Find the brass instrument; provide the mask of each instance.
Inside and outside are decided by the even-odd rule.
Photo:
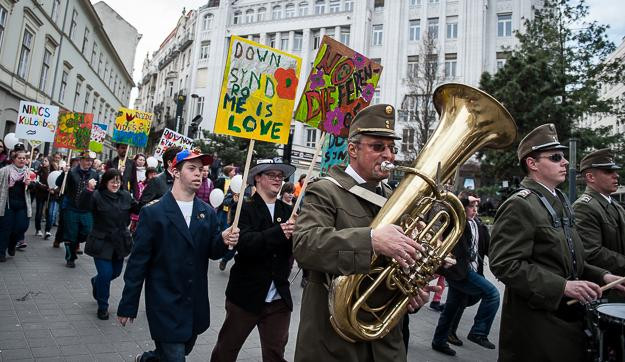
[[[396,261],[384,256],[373,256],[371,263],[370,273],[336,277],[332,280],[329,291],[330,320],[337,333],[348,341],[369,341],[383,338],[403,317],[410,298],[426,285],[459,239],[466,223],[466,214],[460,200],[452,193],[443,191],[441,185],[453,177],[457,169],[472,155],[484,147],[499,149],[510,146],[516,139],[517,131],[515,122],[506,109],[496,100],[480,90],[461,84],[445,84],[436,89],[433,96],[433,102],[440,117],[439,125],[410,168],[384,163],[381,167],[406,172],[405,177],[372,222],[372,229],[388,224],[400,225],[406,234],[422,245],[426,252],[409,270],[403,270]],[[446,206],[440,211],[436,212],[430,222],[421,231],[416,228],[434,204],[439,202]],[[440,238],[449,224],[453,224],[453,230],[440,242]]]

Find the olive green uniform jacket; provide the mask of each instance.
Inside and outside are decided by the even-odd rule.
[[[338,186],[331,181],[322,178],[310,184],[306,191],[294,234],[294,256],[301,267],[310,271],[309,282],[303,292],[300,320],[294,361],[300,362],[309,361],[315,362],[342,361],[406,361],[406,352],[403,343],[400,325],[396,326],[386,337],[378,341],[350,343],[341,338],[331,326],[328,305],[327,275],[347,275],[369,273],[372,255],[371,232],[369,225],[379,210],[377,206],[346,191],[356,184],[355,180],[344,172],[344,167],[334,166],[327,175],[336,180],[342,187]],[[375,192],[375,185],[361,184],[365,188]],[[386,185],[384,189],[385,196],[390,195],[390,189]]]
[[[562,227],[554,227],[549,213],[535,194],[525,190],[517,193],[501,205],[496,213],[489,252],[491,271],[505,286],[500,328],[499,361],[583,361],[585,340],[583,332],[583,315],[564,315],[562,307],[568,300],[564,295],[565,282],[573,278],[573,258]],[[579,279],[603,284],[602,277],[606,271],[585,263],[583,246],[578,234],[573,227],[572,236]],[[561,219],[564,211],[562,202],[544,187],[531,179],[525,178],[520,184],[525,188],[540,192],[548,201]]]
[[[588,187],[573,205],[577,228],[584,245],[587,261],[592,264],[608,270],[612,273],[618,275],[625,275],[625,210],[613,199],[611,204],[598,192]]]

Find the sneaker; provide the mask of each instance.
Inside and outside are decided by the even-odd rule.
[[[39,230],[36,232],[36,236],[43,237],[43,234],[41,230]]]
[[[22,240],[18,242],[16,246],[16,249],[23,249],[27,247],[27,244],[25,240]]]
[[[53,246],[52,244],[53,248],[59,248],[60,242],[61,241],[55,240],[54,239]]]
[[[82,255],[83,253],[83,252],[80,248],[79,246],[76,250],[76,254],[78,255]]]
[[[15,256],[16,248],[14,245],[12,245],[8,247],[7,252],[9,256]]]
[[[446,343],[440,345],[432,343],[432,349],[434,350],[450,356],[454,356],[456,355],[456,351],[449,347],[450,346]]]
[[[471,334],[467,335],[467,339],[485,348],[490,349],[495,349],[496,347],[495,345],[488,340],[487,336]]]
[[[429,304],[429,308],[437,312],[442,312],[442,311],[444,308],[444,304],[442,304],[439,302],[432,302]]]
[[[51,236],[51,233],[50,232],[46,232],[44,238],[44,240],[48,240]]]
[[[71,260],[68,260],[66,263],[66,267],[71,268],[75,268],[75,262]]]
[[[462,340],[459,339],[455,333],[450,333],[447,340],[448,342],[449,343],[456,346],[462,346],[463,344]]]
[[[6,256],[2,255],[0,255],[0,262],[6,262]]]
[[[224,271],[226,267],[226,262],[222,260],[219,263],[219,269],[220,271]]]
[[[103,320],[108,320],[109,318],[109,314],[107,310],[99,310],[98,309],[97,314],[98,319]]]

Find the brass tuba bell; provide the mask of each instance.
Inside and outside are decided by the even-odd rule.
[[[465,211],[459,199],[451,193],[443,191],[441,185],[453,177],[457,169],[472,155],[484,147],[499,149],[510,146],[516,139],[517,129],[513,118],[499,102],[484,92],[466,85],[449,83],[438,87],[434,92],[433,101],[440,118],[439,125],[419,154],[411,167],[401,167],[386,163],[381,167],[403,171],[407,174],[370,225],[373,229],[388,224],[400,224],[407,236],[411,236],[427,251],[410,270],[403,270],[395,260],[382,256],[372,257],[370,273],[335,277],[331,283],[329,293],[330,320],[337,333],[348,341],[369,341],[383,338],[404,316],[409,299],[425,286],[450,252],[462,234],[466,221]],[[423,229],[417,231],[417,226],[436,202],[446,205],[442,211],[438,211]],[[443,240],[438,241],[449,224],[454,227]]]

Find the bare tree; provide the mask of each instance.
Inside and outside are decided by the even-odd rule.
[[[414,130],[405,135],[408,139],[402,141],[402,151],[406,161],[413,160],[426,143],[436,122],[436,112],[432,101],[432,97],[435,87],[443,80],[444,70],[438,65],[437,42],[438,34],[429,31],[424,33],[419,46],[418,55],[409,56],[408,74],[406,79],[409,91],[404,97],[402,104],[402,110],[405,122],[404,129]]]

